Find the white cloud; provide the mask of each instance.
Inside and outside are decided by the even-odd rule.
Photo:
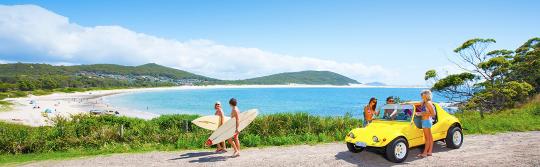
[[[391,73],[380,66],[369,66],[358,63],[341,62],[307,57],[298,57],[273,53],[254,48],[226,46],[209,40],[178,41],[135,32],[120,26],[104,26],[86,27],[70,22],[68,18],[57,14],[35,5],[28,5],[6,6],[0,5],[0,59],[12,61],[43,62],[60,62],[66,64],[112,63],[116,64],[137,65],[152,62],[200,74],[223,79],[240,79],[283,72],[306,70],[330,70],[351,77],[360,81],[389,81],[397,72]]]

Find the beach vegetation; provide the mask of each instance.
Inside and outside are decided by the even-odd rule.
[[[57,152],[67,152],[75,150],[98,150],[114,152],[123,152],[127,150],[163,150],[196,149],[205,148],[204,143],[212,132],[193,125],[190,121],[200,116],[194,115],[164,115],[150,120],[106,115],[99,116],[87,115],[75,115],[70,118],[57,117],[52,119],[54,126],[33,127],[22,125],[0,122],[0,157],[11,157],[12,155],[43,154]],[[251,125],[242,131],[240,138],[243,146],[250,147],[301,144],[312,144],[326,142],[341,141],[348,130],[360,126],[360,120],[349,117],[329,117],[315,116],[305,113],[282,113],[258,116]],[[118,146],[124,148],[118,150]]]
[[[454,64],[464,72],[457,74],[451,74],[444,77],[440,78],[435,70],[428,70],[425,75],[425,80],[433,83],[432,90],[451,100],[460,103],[461,110],[474,111],[479,111],[480,117],[484,117],[484,112],[494,112],[512,108],[524,102],[540,92],[540,38],[532,38],[515,50],[496,50],[488,51],[489,46],[496,42],[494,39],[484,39],[476,38],[468,40],[453,51],[458,55],[453,60]]]

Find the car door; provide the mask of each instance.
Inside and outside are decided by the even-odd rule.
[[[414,122],[417,121],[421,120],[421,118],[413,115],[416,113],[416,108],[415,106],[414,110],[410,125],[406,129],[404,133],[406,134],[409,143],[409,147],[412,147],[424,144],[425,141],[424,140],[423,130],[421,128],[421,124],[419,125],[420,127],[418,127],[418,124]]]
[[[434,122],[431,131],[432,129],[432,132],[434,140],[437,140],[445,138],[446,133],[445,133],[448,127],[443,123],[440,122],[441,120],[439,116],[442,111],[441,112],[442,108],[434,103],[434,107],[436,115],[433,117],[435,121]]]

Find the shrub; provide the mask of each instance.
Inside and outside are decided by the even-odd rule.
[[[89,115],[75,115],[70,118],[57,117],[52,120],[54,126],[48,127],[31,127],[0,122],[0,154],[44,153],[54,151],[65,151],[73,149],[103,150],[114,149],[122,150],[147,148],[167,150],[172,148],[179,149],[191,149],[204,148],[204,143],[212,132],[192,125],[191,121],[200,116],[194,115],[165,115],[149,120],[108,115],[99,116]],[[269,145],[279,145],[302,144],[343,140],[344,135],[357,124],[357,120],[346,117],[327,117],[313,116],[306,113],[282,113],[260,116],[240,134],[242,145],[250,147]]]

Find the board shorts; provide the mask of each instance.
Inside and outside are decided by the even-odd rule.
[[[432,123],[430,119],[426,120],[421,120],[422,126],[422,128],[431,128],[432,127]]]

